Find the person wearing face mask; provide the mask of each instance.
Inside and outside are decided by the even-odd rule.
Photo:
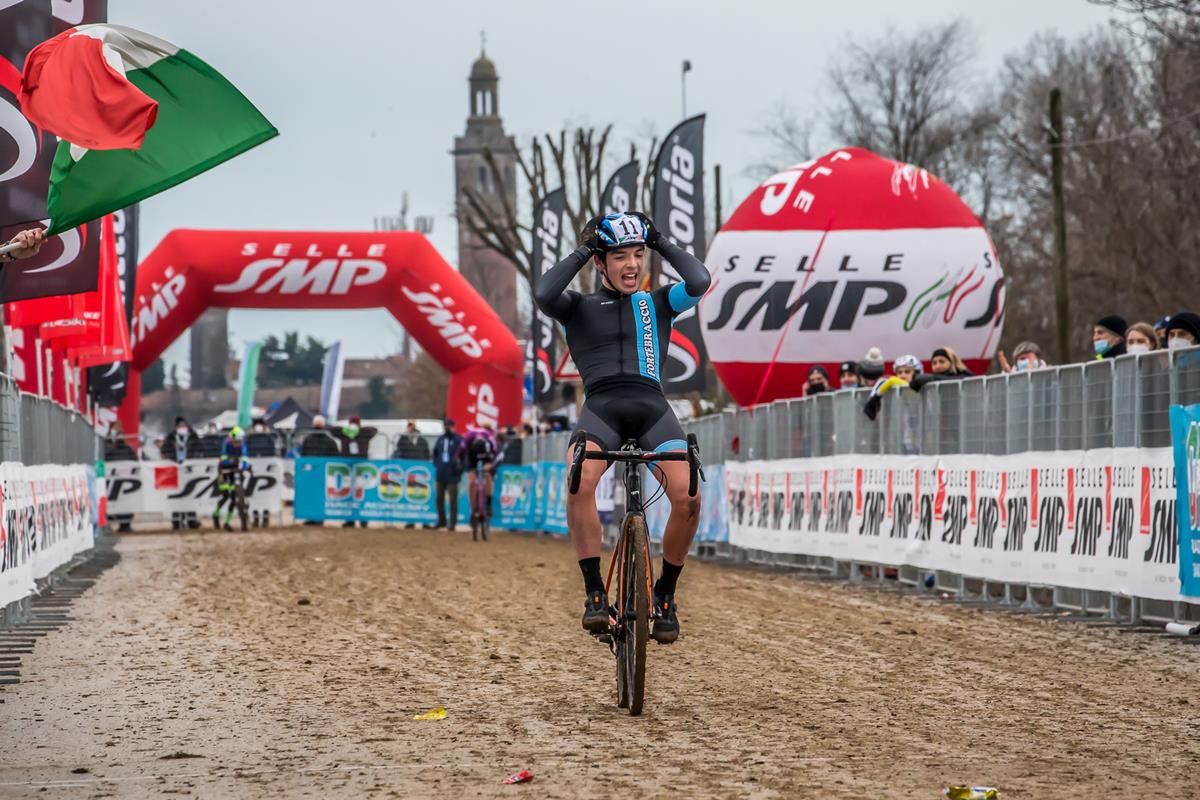
[[[830,389],[828,373],[824,367],[819,365],[814,365],[809,371],[804,389],[804,396],[808,396],[829,391]]]
[[[1010,364],[1003,350],[997,351],[997,360],[1002,372],[1007,373],[1024,372],[1042,368],[1046,366],[1040,346],[1031,341],[1023,341],[1013,349],[1013,360]]]
[[[332,431],[339,444],[341,457],[352,459],[366,459],[368,455],[368,449],[370,441],[379,431],[373,427],[363,427],[359,416],[355,415],[350,417],[346,425]],[[354,527],[354,521],[345,521],[343,527],[350,528]],[[363,520],[358,523],[364,528],[368,526],[367,521]]]
[[[1163,315],[1155,322],[1153,327],[1157,338],[1158,349],[1167,349],[1167,326],[1170,320],[1170,316]]]
[[[839,383],[841,389],[855,389],[860,388],[863,384],[863,380],[860,374],[858,362],[852,361],[846,361],[841,363],[839,371]]]
[[[1141,354],[1160,349],[1157,336],[1154,327],[1146,322],[1137,322],[1130,326],[1125,335],[1126,349],[1128,354]]]
[[[1189,311],[1184,311],[1171,315],[1167,325],[1167,347],[1171,350],[1197,346],[1200,342],[1200,315]]]
[[[1128,328],[1128,324],[1124,317],[1115,314],[1102,317],[1094,324],[1092,336],[1094,354],[1097,360],[1115,358],[1126,353],[1125,334]]]

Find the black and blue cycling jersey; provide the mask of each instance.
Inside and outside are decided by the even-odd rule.
[[[572,358],[582,378],[587,399],[578,425],[606,449],[616,449],[628,438],[635,438],[644,449],[682,449],[683,432],[663,396],[662,381],[673,322],[678,315],[696,305],[707,290],[711,280],[708,270],[696,257],[659,235],[652,245],[682,278],[682,282],[628,295],[604,286],[587,295],[566,288],[595,253],[586,243],[541,276],[534,289],[534,299],[541,311],[561,323]],[[625,400],[636,404],[625,413],[616,413]]]

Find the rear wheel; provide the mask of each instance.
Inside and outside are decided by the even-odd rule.
[[[240,521],[242,532],[248,531],[248,509],[246,497],[243,490],[239,489],[236,494],[236,506]]]
[[[623,636],[619,650],[623,655],[625,691],[630,715],[639,715],[642,711],[644,695],[646,650],[649,630],[649,605],[647,549],[647,535],[644,517],[634,514],[625,520],[623,554],[621,566],[622,576],[620,617]]]

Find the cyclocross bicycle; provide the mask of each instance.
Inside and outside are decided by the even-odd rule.
[[[487,473],[482,461],[477,461],[475,469],[474,489],[470,499],[472,540],[476,541],[480,538],[487,542],[491,524],[490,518],[486,477]]]
[[[629,709],[630,715],[639,715],[643,707],[645,679],[645,663],[650,621],[653,578],[645,510],[658,496],[643,504],[641,466],[660,461],[686,461],[689,465],[689,496],[694,497],[704,476],[695,434],[688,434],[686,452],[659,452],[639,450],[635,441],[629,440],[618,451],[586,451],[586,432],[577,430],[571,441],[575,445],[568,472],[568,487],[571,494],[577,494],[580,483],[582,462],[586,459],[624,463],[625,513],[606,581],[606,592],[611,592],[614,571],[617,577],[616,602],[610,610],[610,625],[608,631],[592,634],[609,646],[617,660],[617,706]],[[665,477],[659,470],[660,482],[665,487]]]

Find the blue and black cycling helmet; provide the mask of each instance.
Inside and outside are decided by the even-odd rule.
[[[595,226],[597,243],[602,251],[607,252],[629,246],[647,246],[650,231],[643,217],[639,215],[624,213],[612,213],[598,219]]]

